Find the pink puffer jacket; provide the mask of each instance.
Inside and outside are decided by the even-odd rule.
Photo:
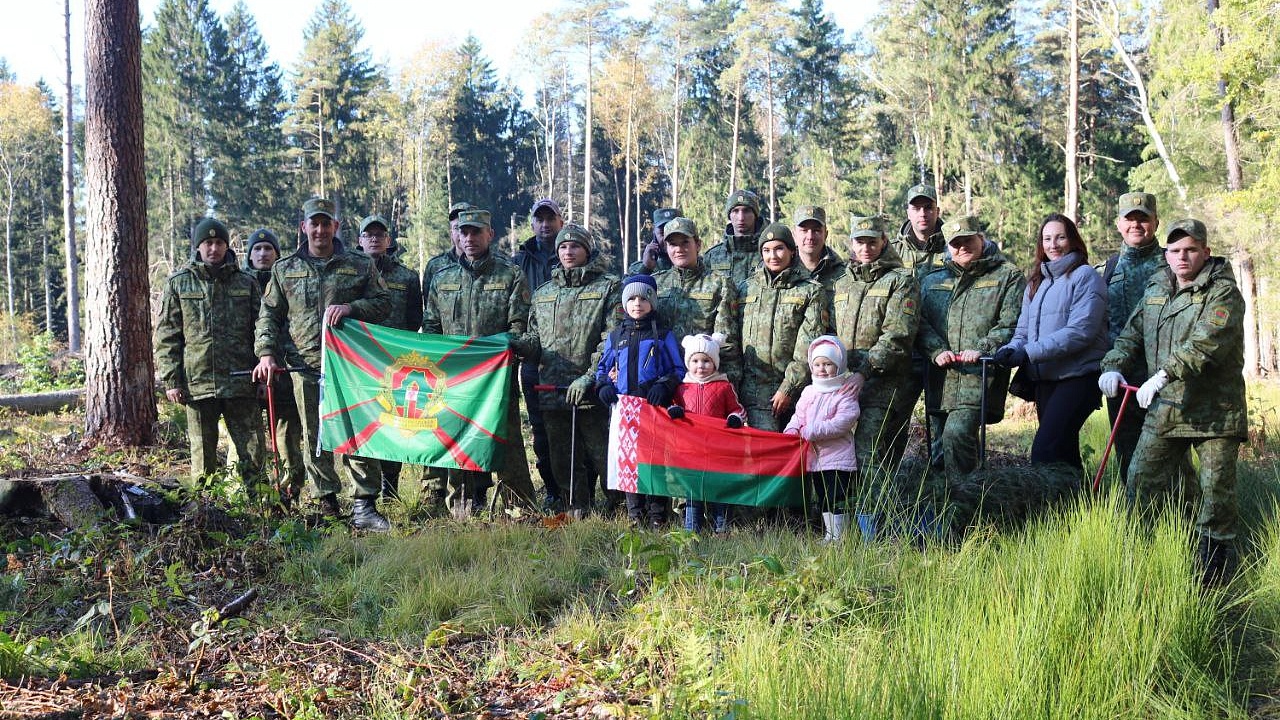
[[[824,391],[812,385],[804,388],[793,415],[784,432],[798,435],[811,442],[806,471],[830,470],[857,471],[853,430],[860,415],[860,407],[856,399],[835,389]]]

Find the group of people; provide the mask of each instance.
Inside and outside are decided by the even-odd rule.
[[[905,452],[911,416],[923,393],[932,467],[954,479],[980,467],[980,427],[1001,420],[1013,372],[1013,391],[1035,403],[1038,425],[1030,462],[1061,464],[1083,473],[1078,432],[1106,394],[1113,421],[1130,392],[1135,396],[1120,419],[1116,448],[1130,498],[1144,508],[1199,477],[1201,557],[1216,573],[1231,564],[1236,524],[1234,464],[1245,429],[1242,347],[1243,302],[1226,261],[1210,255],[1205,224],[1190,218],[1172,224],[1158,243],[1156,197],[1139,191],[1121,195],[1116,218],[1122,252],[1095,267],[1073,220],[1057,213],[1041,222],[1030,271],[1023,274],[987,236],[975,216],[942,221],[935,187],[918,184],[906,193],[906,219],[895,233],[881,216],[852,217],[843,259],[830,242],[826,211],[817,205],[796,208],[788,223],[765,223],[755,193],[737,190],[726,199],[724,239],[704,251],[697,225],[677,207],[653,211],[653,240],[621,279],[590,230],[567,222],[555,200],[541,199],[529,211],[533,235],[509,257],[494,246],[489,212],[462,202],[449,207],[452,248],[429,261],[421,278],[400,262],[389,222],[376,214],[359,221],[358,249],[345,247],[333,202],[315,197],[304,203],[299,249],[283,258],[277,237],[265,228],[248,236],[244,269],[237,267],[226,226],[208,217],[194,229],[192,261],[168,279],[156,335],[161,381],[169,400],[186,404],[196,478],[216,469],[217,419],[224,419],[245,476],[259,471],[263,447],[257,388],[273,385],[276,431],[286,460],[285,493],[296,498],[306,480],[322,513],[337,515],[341,487],[332,453],[316,450],[321,329],[348,317],[412,331],[465,336],[505,334],[521,364],[518,383],[531,425],[544,509],[584,516],[594,507],[596,480],[607,472],[608,410],[621,394],[641,397],[678,418],[686,412],[723,417],[729,425],[800,434],[811,442],[809,469],[829,540],[842,535],[852,488],[893,476]],[[398,493],[398,464],[342,454],[340,464],[353,487],[352,525],[375,531],[390,527],[376,500]],[[512,401],[496,491],[505,504],[534,510],[536,495],[522,440],[518,404]],[[476,512],[495,483],[488,473],[427,468],[427,495],[460,517]],[[625,505],[632,521],[661,526],[671,510],[668,498],[628,496]],[[688,528],[727,528],[727,507],[690,501],[684,511]],[[1193,446],[1201,462],[1196,476],[1186,460]]]

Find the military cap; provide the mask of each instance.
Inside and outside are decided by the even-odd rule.
[[[666,240],[672,236],[678,234],[697,239],[698,233],[695,222],[687,217],[674,217],[667,221],[663,228],[663,239]]]
[[[725,205],[725,213],[727,217],[736,206],[745,206],[751,208],[758,217],[759,213],[760,204],[758,196],[753,192],[746,190],[735,190],[729,195]]]
[[[364,234],[369,226],[376,224],[380,224],[385,230],[389,230],[390,226],[386,219],[380,215],[375,214],[368,216],[361,221],[359,227],[359,233]]]
[[[943,225],[942,230],[945,240],[949,243],[955,238],[973,236],[982,234],[981,228],[978,218],[971,216],[968,216],[949,221]]]
[[[199,222],[195,227],[192,236],[193,247],[208,239],[219,238],[229,245],[229,231],[225,224],[214,218],[206,217]]]
[[[860,238],[879,238],[887,236],[887,228],[885,220],[882,216],[871,216],[865,217],[851,216],[849,240],[856,240]]]
[[[264,228],[259,228],[250,234],[247,245],[248,250],[252,251],[253,247],[260,243],[269,243],[276,251],[280,255],[280,247],[278,238],[270,229]]]
[[[914,200],[921,197],[927,198],[937,203],[938,196],[936,188],[930,185],[922,184],[918,184],[911,187],[907,193],[907,203],[909,204]]]
[[[665,224],[675,218],[684,216],[682,210],[677,207],[669,207],[655,209],[652,216],[653,222],[655,228],[661,230]]]
[[[1117,219],[1122,219],[1133,212],[1139,212],[1150,218],[1157,217],[1157,202],[1155,196],[1149,193],[1141,192],[1129,192],[1120,196],[1117,209]]]
[[[529,214],[531,218],[535,216],[540,209],[549,209],[558,217],[562,217],[561,208],[555,200],[548,198],[544,198],[535,202],[532,207]]]
[[[796,208],[795,213],[794,223],[797,227],[810,220],[820,223],[825,228],[827,225],[827,219],[825,209],[819,206],[804,205]]]
[[[584,248],[589,252],[593,249],[593,240],[590,232],[585,228],[576,224],[571,223],[565,225],[557,235],[555,241],[555,245],[557,248],[562,244],[566,242],[572,242],[576,243]]]
[[[473,209],[459,212],[457,220],[459,228],[470,226],[487,229],[491,227],[491,216],[488,210]]]
[[[1202,221],[1192,218],[1185,218],[1172,224],[1165,233],[1165,245],[1175,242],[1183,236],[1189,236],[1201,243],[1207,243],[1207,228]]]
[[[786,224],[778,222],[774,222],[763,228],[758,237],[758,249],[762,249],[765,244],[772,241],[781,241],[794,252],[797,248],[791,230]]]
[[[448,219],[451,221],[457,219],[460,212],[474,209],[473,205],[467,202],[458,202],[451,205],[448,212]]]
[[[324,215],[331,219],[336,219],[336,211],[334,203],[330,200],[318,197],[314,197],[307,200],[303,206],[303,213],[304,219],[310,219],[317,215]]]

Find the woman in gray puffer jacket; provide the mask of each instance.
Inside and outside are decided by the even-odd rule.
[[[1009,367],[1024,366],[1035,386],[1034,397],[1039,425],[1031,448],[1031,463],[1064,463],[1082,469],[1078,433],[1090,414],[1100,406],[1100,394],[1096,387],[1100,360],[1107,351],[1107,290],[1102,278],[1088,263],[1087,249],[1073,220],[1056,212],[1045,218],[1040,227],[1033,268],[1029,272],[1018,325],[1013,340],[994,354],[994,362]]]

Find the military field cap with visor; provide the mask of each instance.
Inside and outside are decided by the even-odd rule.
[[[539,210],[548,209],[552,211],[556,217],[561,217],[562,213],[560,207],[557,202],[549,198],[544,198],[535,202],[531,208],[530,213],[530,218],[535,217]]]
[[[332,220],[336,218],[336,208],[332,201],[325,198],[317,197],[313,197],[304,202],[303,209],[303,218],[308,220],[317,215],[324,215]]]
[[[693,220],[685,217],[675,217],[668,221],[663,228],[663,237],[664,241],[677,234],[692,238],[698,238],[698,234],[696,226]]]
[[[459,228],[470,226],[486,229],[491,228],[491,216],[489,211],[476,209],[472,209],[460,212],[457,219]]]
[[[1150,218],[1157,217],[1157,202],[1155,196],[1149,193],[1141,192],[1130,192],[1120,196],[1117,209],[1117,219],[1123,219],[1133,212],[1139,212]]]
[[[1173,223],[1165,233],[1165,245],[1178,241],[1182,236],[1189,236],[1201,243],[1207,243],[1207,228],[1202,221],[1192,218],[1186,218]]]
[[[951,244],[954,239],[962,237],[979,236],[982,232],[980,224],[977,218],[973,216],[967,216],[961,218],[949,221],[943,225],[942,232],[947,243]]]
[[[576,224],[571,223],[565,225],[556,236],[555,243],[557,249],[562,243],[571,242],[578,244],[589,252],[593,249],[593,243],[591,233],[585,228]]]
[[[819,206],[807,205],[803,205],[796,208],[794,214],[794,223],[797,227],[802,225],[805,221],[816,221],[825,228],[827,225],[827,219],[825,209]]]
[[[884,218],[880,216],[870,216],[866,217],[852,216],[851,220],[849,237],[851,241],[863,238],[881,238],[887,236],[887,226]]]
[[[762,249],[766,243],[774,241],[779,241],[783,243],[794,252],[797,248],[793,236],[789,227],[785,223],[774,222],[762,229],[758,237],[758,249]]]
[[[655,209],[652,216],[653,224],[656,229],[661,230],[665,224],[669,222],[675,218],[683,216],[682,210],[677,207],[668,207]]]
[[[206,217],[199,222],[193,230],[192,239],[193,246],[197,246],[201,243],[212,238],[221,238],[225,244],[230,242],[228,229],[226,225],[214,218]]]
[[[909,189],[907,193],[907,202],[908,204],[917,199],[923,197],[931,200],[937,202],[938,196],[936,188],[930,185],[922,184],[917,184]]]
[[[389,230],[390,226],[386,219],[380,215],[375,214],[367,217],[362,220],[359,226],[359,232],[364,235],[369,227],[376,224],[381,225],[384,231]]]
[[[735,190],[729,195],[725,205],[725,213],[727,217],[735,207],[744,206],[749,207],[758,217],[760,205],[758,196],[753,192],[746,190]]]
[[[466,202],[458,202],[453,204],[449,207],[448,216],[449,221],[456,220],[460,212],[474,209],[473,204]]]

